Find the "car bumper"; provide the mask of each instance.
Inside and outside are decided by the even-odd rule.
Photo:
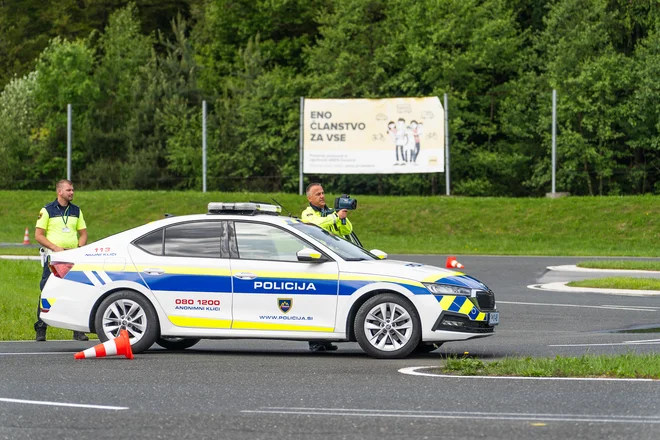
[[[90,332],[89,321],[91,311],[98,296],[92,286],[84,286],[79,283],[76,283],[51,276],[48,281],[41,294],[41,302],[40,317],[44,322],[50,326],[86,332]]]

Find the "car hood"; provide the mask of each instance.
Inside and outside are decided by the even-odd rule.
[[[487,286],[478,280],[461,272],[433,266],[413,262],[394,260],[376,260],[374,261],[366,261],[350,262],[350,266],[345,268],[341,273],[348,273],[364,275],[373,275],[381,277],[396,278],[400,278],[428,283],[437,283],[448,284],[482,290],[490,290]]]

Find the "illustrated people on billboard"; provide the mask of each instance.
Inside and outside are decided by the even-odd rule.
[[[415,146],[412,162],[416,163],[419,152],[421,147],[420,138],[423,132],[423,123],[418,123],[414,119],[410,124],[414,138]]]
[[[406,162],[410,163],[414,162],[416,146],[415,143],[414,131],[411,125],[407,125],[405,131],[406,135],[405,140],[406,141],[405,148],[405,152]]]
[[[396,161],[395,165],[403,165],[408,161],[405,152],[405,146],[407,142],[407,137],[406,130],[405,119],[399,118],[396,125],[395,143],[396,145]]]
[[[395,145],[396,145],[396,124],[393,120],[388,123],[387,133],[390,138]]]
[[[398,161],[398,152],[396,149],[396,124],[393,120],[388,123],[387,130],[387,134],[391,140],[393,145],[395,146],[395,152],[397,156],[397,163]]]

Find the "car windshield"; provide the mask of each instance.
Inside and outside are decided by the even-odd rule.
[[[316,225],[305,223],[294,223],[291,226],[304,234],[309,236],[322,243],[336,253],[345,260],[349,261],[372,260],[377,260],[378,258],[364,249],[337,236],[332,234]]]

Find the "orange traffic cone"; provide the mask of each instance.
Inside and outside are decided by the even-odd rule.
[[[129,334],[124,328],[120,332],[120,336],[114,339],[77,353],[74,356],[75,359],[81,359],[119,355],[125,355],[129,360],[134,358],[131,347]]]
[[[23,242],[23,245],[28,245],[30,244],[29,231],[29,230],[26,226],[25,230]]]
[[[446,267],[450,269],[458,268],[459,269],[463,269],[464,265],[457,261],[456,257],[452,256],[449,256],[446,261]]]

